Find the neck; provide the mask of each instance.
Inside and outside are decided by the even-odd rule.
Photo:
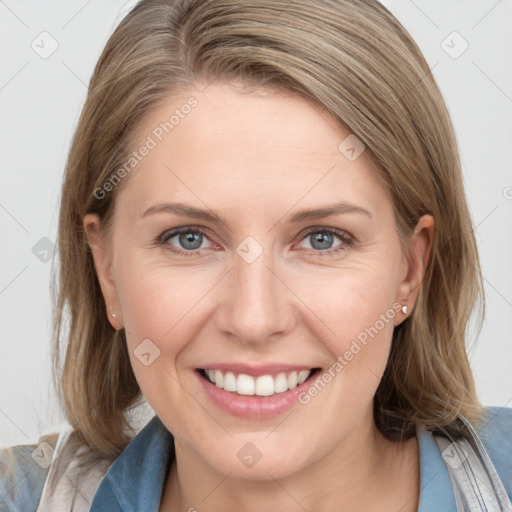
[[[267,480],[247,480],[218,473],[194,452],[176,440],[176,459],[169,472],[160,508],[161,512],[188,511],[212,512],[222,510],[227,512],[243,510],[247,512],[265,511],[272,512],[289,512],[303,510],[349,510],[353,512],[390,510],[417,511],[419,491],[419,454],[416,437],[404,443],[395,443],[388,440],[375,428],[372,417],[366,428],[356,428],[350,436],[326,455],[294,473],[279,479],[272,478],[270,470]]]

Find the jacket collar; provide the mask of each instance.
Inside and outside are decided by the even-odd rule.
[[[171,462],[175,457],[173,437],[162,423],[160,419],[155,415],[149,422],[132,440],[121,454],[110,467],[98,488],[91,504],[91,511],[128,512],[158,512],[164,482]]]
[[[420,497],[419,501],[418,512],[430,512],[434,510],[437,512],[455,512],[457,509],[454,493],[450,478],[441,454],[432,434],[424,428],[419,428],[417,433],[420,455]]]
[[[95,511],[109,510],[111,512],[158,512],[164,484],[170,465],[175,456],[173,437],[162,423],[156,414],[149,422],[133,439],[111,466],[99,486],[93,499],[90,510]],[[420,495],[418,512],[454,512],[456,508],[455,496],[448,473],[440,452],[431,433],[424,429],[418,429],[417,434],[420,453]]]

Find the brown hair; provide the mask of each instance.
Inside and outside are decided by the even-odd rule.
[[[390,360],[374,399],[376,426],[391,440],[410,437],[419,423],[427,428],[450,425],[460,413],[476,422],[483,412],[477,398],[465,346],[466,325],[479,297],[483,316],[483,287],[475,241],[465,196],[455,136],[444,101],[425,59],[405,28],[376,0],[296,0],[284,6],[274,0],[143,0],[125,17],[109,39],[96,66],[69,153],[62,192],[58,239],[60,266],[54,318],[54,355],[55,377],[66,416],[83,442],[108,458],[117,456],[130,440],[130,422],[126,414],[141,402],[141,393],[130,364],[124,331],[114,331],[107,319],[105,305],[82,224],[86,213],[98,213],[105,228],[112,215],[114,200],[121,186],[99,198],[94,192],[112,177],[133,151],[131,138],[142,118],[163,99],[194,83],[216,80],[289,91],[323,107],[362,141],[379,177],[391,196],[402,241],[406,241],[421,216],[428,213],[434,217],[435,231],[430,259],[413,313],[394,330]]]

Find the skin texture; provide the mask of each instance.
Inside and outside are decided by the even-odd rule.
[[[162,102],[138,127],[136,135],[140,142],[193,95],[199,104],[168,133],[124,181],[117,195],[112,230],[102,233],[96,214],[83,218],[104,297],[117,318],[108,317],[115,328],[125,328],[133,369],[145,398],[175,438],[177,461],[171,468],[163,492],[161,510],[244,511],[332,510],[369,511],[416,511],[419,489],[419,457],[416,437],[403,444],[388,442],[373,425],[372,400],[388,360],[393,329],[407,317],[399,310],[308,405],[296,404],[291,411],[273,418],[258,420],[234,417],[220,410],[206,395],[194,369],[216,363],[292,363],[327,369],[350,348],[352,341],[397,302],[412,311],[430,251],[434,227],[432,216],[422,216],[411,238],[412,255],[408,260],[402,252],[390,198],[376,179],[365,152],[351,162],[337,148],[350,132],[337,125],[328,113],[298,97],[260,91],[244,92],[225,84],[212,84],[205,89],[195,86]],[[371,215],[354,212],[293,223],[288,220],[297,210],[323,207],[343,200],[366,209]],[[224,222],[216,223],[163,212],[140,217],[152,205],[180,202],[218,214]],[[201,227],[207,232],[191,250],[175,235],[159,246],[156,241],[162,233],[181,226]],[[146,367],[133,352],[145,338],[159,348],[161,354]],[[239,255],[236,248],[250,235],[263,251],[251,264]],[[241,463],[236,453],[250,441],[262,455],[252,468]],[[334,235],[320,246],[312,236],[326,228],[340,229],[352,244]],[[171,249],[196,253],[184,257]]]

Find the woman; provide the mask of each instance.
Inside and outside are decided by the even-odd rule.
[[[55,372],[70,429],[5,452],[3,498],[6,510],[205,511],[412,511],[509,510],[512,493],[512,409],[484,408],[478,401],[464,343],[467,322],[482,291],[479,262],[463,188],[455,137],[443,99],[419,49],[398,21],[378,1],[302,0],[284,5],[270,0],[141,1],[111,36],[95,70],[69,155],[63,187],[59,228],[60,279],[55,319]],[[130,430],[129,413],[145,399],[157,415],[136,436]],[[65,330],[65,310],[70,314],[69,330]]]

